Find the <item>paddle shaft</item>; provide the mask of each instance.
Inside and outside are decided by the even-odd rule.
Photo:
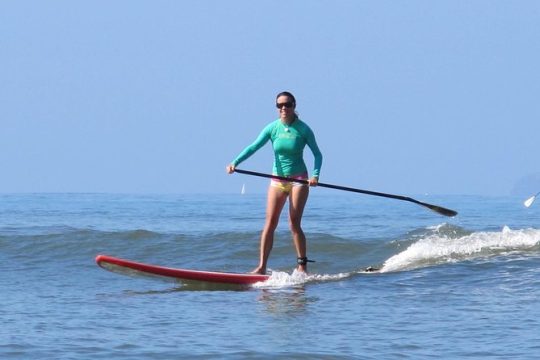
[[[451,217],[457,215],[456,211],[448,209],[438,206],[425,203],[406,196],[396,195],[360,189],[318,182],[318,186],[328,188],[352,192],[375,196],[388,198],[411,202],[428,208],[431,210],[446,216],[450,216]],[[297,179],[274,175],[239,169],[233,171],[243,174],[286,181],[290,181],[305,184],[309,184],[308,180]]]

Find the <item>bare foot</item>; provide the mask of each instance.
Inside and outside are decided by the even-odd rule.
[[[250,274],[254,274],[265,275],[266,273],[266,269],[265,269],[258,267],[256,268],[252,271],[251,270]]]
[[[305,265],[298,265],[296,270],[299,272],[307,273],[307,266]]]

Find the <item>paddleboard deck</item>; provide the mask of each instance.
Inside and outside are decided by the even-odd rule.
[[[105,255],[98,255],[95,260],[97,264],[104,269],[109,271],[126,275],[146,275],[164,277],[182,282],[195,283],[193,282],[239,285],[249,285],[264,281],[271,277],[268,275],[248,274],[224,272],[206,271],[174,268],[148,264],[114,257]]]

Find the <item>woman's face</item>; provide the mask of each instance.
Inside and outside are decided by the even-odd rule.
[[[283,96],[278,97],[276,101],[276,106],[278,110],[279,115],[282,120],[289,120],[294,117],[295,104],[291,98],[285,95],[281,95]]]

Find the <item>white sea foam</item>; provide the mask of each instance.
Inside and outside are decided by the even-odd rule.
[[[477,232],[457,238],[453,238],[443,235],[437,233],[421,239],[411,245],[404,251],[386,260],[380,272],[389,272],[416,268],[444,262],[452,262],[486,256],[494,255],[502,253],[506,251],[523,251],[540,244],[540,230],[532,229],[512,230],[506,226],[501,231],[497,232]]]
[[[272,271],[270,278],[268,280],[254,284],[253,286],[259,288],[277,288],[292,287],[304,284],[309,282],[328,281],[336,281],[350,276],[350,273],[326,274],[308,274],[294,270],[291,274],[280,271]]]

